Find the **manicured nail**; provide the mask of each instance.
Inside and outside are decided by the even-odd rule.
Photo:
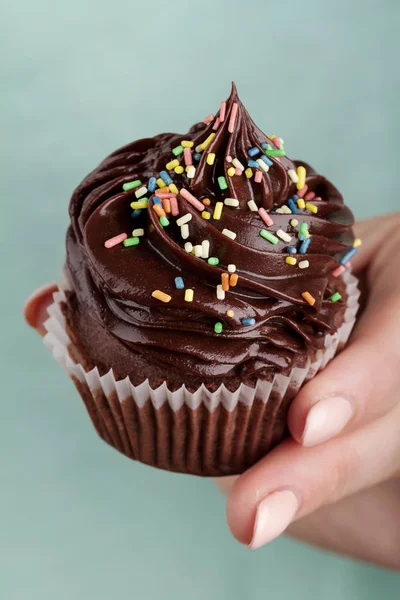
[[[253,533],[253,537],[249,545],[249,549],[257,549],[282,534],[292,521],[299,508],[299,503],[295,494],[289,490],[282,490],[273,492],[264,498],[259,504],[257,509]]]
[[[353,416],[353,409],[350,401],[343,397],[335,396],[318,401],[311,409],[307,416],[303,436],[303,446],[311,446],[320,443],[329,439],[341,432]]]

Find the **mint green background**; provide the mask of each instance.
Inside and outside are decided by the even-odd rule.
[[[3,318],[0,342],[2,378],[0,532],[0,597],[5,600],[103,600],[111,598],[194,600],[315,598],[319,600],[398,597],[400,578],[396,575],[340,559],[283,539],[253,554],[233,541],[224,522],[224,502],[209,481],[159,472],[131,462],[98,441],[73,386],[20,317],[24,298],[35,286],[56,278],[63,262],[68,196],[82,177],[111,150],[135,138],[165,130],[187,131],[189,125],[217,108],[220,100],[228,96],[231,78],[237,82],[240,95],[258,124],[266,131],[283,136],[291,156],[305,158],[337,183],[359,218],[398,208],[399,77],[398,72],[400,5],[397,1],[346,0],[179,2],[16,0],[2,4],[0,19],[2,158],[0,231],[2,287],[1,304]]]

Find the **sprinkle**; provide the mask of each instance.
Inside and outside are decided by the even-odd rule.
[[[238,105],[235,101],[232,106],[231,113],[228,126],[228,131],[229,133],[233,133],[235,126],[237,115],[238,109]]]
[[[224,203],[225,205],[233,207],[238,207],[239,205],[239,201],[238,199],[230,198],[225,198]]]
[[[193,249],[193,246],[191,242],[187,242],[184,244],[184,248],[187,253],[191,253]]]
[[[284,241],[289,243],[292,241],[292,237],[281,229],[279,229],[276,233],[277,236]]]
[[[233,240],[235,240],[237,235],[237,234],[226,228],[225,227],[222,231],[222,235],[223,234]]]
[[[331,301],[335,303],[335,302],[339,301],[342,297],[340,293],[338,292],[336,292],[330,297]]]
[[[178,166],[174,169],[175,173],[179,175],[183,173],[184,173],[184,169],[183,166],[180,165]]]
[[[229,273],[235,273],[236,271],[236,265],[234,264],[228,264],[227,269]]]
[[[260,160],[265,163],[268,167],[271,167],[273,165],[273,161],[270,160],[267,156],[263,155],[258,159],[258,163]]]
[[[123,244],[125,247],[129,247],[138,245],[140,242],[140,241],[139,237],[132,237],[130,238],[126,238],[128,239],[124,240]]]
[[[258,207],[254,200],[251,200],[247,202],[248,208],[249,206],[250,211],[254,212],[258,212]]]
[[[247,168],[245,171],[245,174],[248,179],[249,179],[253,176],[253,172],[251,168]]]
[[[257,166],[258,167],[266,173],[269,171],[269,166],[261,159],[263,158],[258,158],[256,162]]]
[[[124,185],[122,186],[124,191],[128,191],[135,188],[140,186],[142,184],[141,180],[135,180],[133,181],[122,184]]]
[[[232,309],[228,309],[226,312],[226,315],[231,318],[235,317],[234,316],[234,311]]]
[[[308,248],[312,239],[308,238],[303,241],[302,242],[300,246],[299,251],[300,254],[304,254],[307,253]]]
[[[176,277],[174,280],[175,284],[175,287],[178,289],[184,289],[184,281],[182,277]]]
[[[204,258],[208,258],[209,256],[210,248],[210,244],[209,240],[203,240],[202,243],[202,257]]]
[[[344,266],[338,266],[333,272],[332,270],[332,275],[333,277],[337,277],[344,273],[346,271],[346,267]]]
[[[166,214],[163,208],[160,204],[153,204],[153,209],[156,213],[159,218],[163,217],[161,216],[166,216]]]
[[[211,202],[209,198],[205,198],[203,199],[202,200],[203,204],[206,206],[210,206]]]
[[[304,166],[298,166],[297,169],[298,181],[296,185],[296,186],[298,190],[302,190],[305,185],[306,174],[306,170]]]
[[[208,153],[207,156],[206,160],[207,164],[212,165],[214,164],[215,158],[215,153]]]
[[[255,325],[256,322],[254,318],[242,318],[241,321],[242,325],[247,326],[251,326]]]
[[[179,145],[172,149],[172,153],[176,156],[177,156],[183,153],[184,149],[182,145]]]
[[[184,151],[184,160],[186,165],[192,165],[192,153],[190,149],[189,148],[185,148]]]
[[[202,258],[202,245],[198,244],[200,245],[196,245],[193,247],[193,251],[194,255],[198,258]]]
[[[339,261],[340,265],[346,265],[347,262],[351,260],[352,257],[358,252],[357,248],[353,248],[346,253]]]
[[[201,158],[201,153],[197,152],[193,155],[194,160],[199,161]]]
[[[224,272],[222,273],[221,274],[221,286],[223,291],[229,291],[229,274],[225,272]]]
[[[297,227],[299,223],[300,222],[296,219],[292,219],[290,222],[291,226],[293,227]]]
[[[308,201],[305,205],[305,208],[315,214],[318,213],[318,207],[313,204],[309,202]]]
[[[281,214],[292,214],[292,212],[288,206],[284,205],[283,205],[275,211],[276,213]]]
[[[159,290],[154,290],[151,295],[155,298],[165,303],[166,303],[170,302],[171,298],[171,296]]]
[[[237,168],[241,169],[243,172],[245,169],[245,168],[243,164],[236,158],[235,157],[232,161],[232,164]]]
[[[135,194],[136,198],[139,198],[146,195],[147,191],[148,191],[146,186],[143,186],[141,187],[135,191]]]
[[[205,150],[210,144],[215,137],[216,135],[215,133],[211,133],[202,144],[200,144],[200,150]],[[199,147],[195,147],[197,152]]]
[[[169,189],[169,187],[164,185],[162,188],[158,189],[155,190],[155,195],[158,196],[164,196],[165,198],[165,194],[169,195],[171,193]]]
[[[228,168],[227,172],[228,176],[232,177],[233,176],[236,174],[236,169],[233,167],[229,167],[231,168]]]
[[[223,206],[223,202],[217,202],[214,208],[213,219],[216,220],[220,220],[222,214]]]
[[[237,273],[235,273],[231,275],[229,280],[229,284],[231,287],[235,287],[237,285],[238,279],[239,277]]]
[[[213,266],[217,266],[219,263],[219,259],[215,257],[211,257],[209,258],[208,259],[208,264],[212,265]]]
[[[221,190],[224,190],[228,188],[228,185],[224,176],[220,176],[219,178],[218,176],[218,183]]]
[[[119,244],[125,240],[126,240],[128,236],[127,235],[126,233],[122,233],[120,234],[107,240],[103,245],[107,248],[111,248]]]
[[[288,246],[287,248],[286,246],[286,251],[290,254],[297,254],[297,250],[296,247]]]
[[[179,228],[180,227],[185,224],[189,222],[192,218],[192,214],[191,213],[187,213],[175,221]]]
[[[179,191],[176,185],[174,184],[170,184],[169,186],[170,192],[174,193],[176,196],[179,192]]]
[[[258,169],[259,166],[257,161],[253,160],[249,160],[247,164],[248,164],[248,166],[253,168]]]
[[[293,198],[290,198],[287,202],[288,205],[292,212],[292,213],[296,214],[298,213],[298,209]]]
[[[301,294],[302,296],[306,301],[306,302],[312,306],[315,304],[316,300],[308,291],[306,291]]]
[[[300,228],[299,233],[304,236],[305,236],[308,231],[308,226],[307,222],[302,222],[300,226]]]
[[[296,265],[297,261],[295,258],[291,257],[286,257],[285,262],[288,264],[293,266]]]
[[[172,170],[180,164],[178,160],[176,159],[174,159],[166,164],[166,169],[168,170]],[[190,150],[189,151],[190,153]]]
[[[135,201],[130,204],[131,208],[136,209],[143,209],[147,208],[148,204],[148,200],[147,198],[145,199]]]
[[[258,212],[261,218],[268,227],[272,226],[274,223],[272,219],[265,209],[264,208],[260,208],[259,207]]]
[[[194,290],[189,288],[185,290],[184,300],[187,302],[192,302],[193,300],[194,294]]]
[[[285,156],[286,154],[284,150],[278,149],[268,149],[268,147],[265,151],[266,155],[270,157],[276,157]]]
[[[156,181],[159,188],[163,188],[166,187],[166,184],[162,178],[158,178]]]
[[[359,238],[355,238],[354,242],[353,243],[353,248],[357,248],[361,246],[362,244],[362,240]]]
[[[150,177],[148,184],[148,191],[153,194],[156,188],[156,178],[154,177]]]
[[[181,146],[184,148],[192,148],[195,142],[187,140],[182,140],[181,142]]]
[[[139,229],[134,229],[132,232],[132,237],[139,237],[144,236],[144,232],[145,233],[143,228],[137,228]]]
[[[159,221],[163,228],[169,226],[170,223],[166,216],[161,216],[159,220]]]
[[[164,209],[167,214],[170,214],[171,212],[171,206],[170,199],[168,198],[164,198],[162,201]]]
[[[229,163],[233,162],[232,161],[232,157],[229,155],[226,156],[226,161]]]
[[[252,157],[256,156],[261,153],[260,152],[259,148],[255,147],[253,147],[248,150],[248,155]]]
[[[237,168],[235,169],[235,173],[237,176],[241,176],[243,172],[241,169]]]
[[[277,237],[270,232],[263,229],[259,231],[259,233],[261,237],[262,237],[271,243],[275,245],[278,244],[279,240]]]
[[[294,169],[289,169],[288,171],[288,175],[291,180],[295,183],[296,183],[300,180],[299,179],[298,175]]]
[[[255,177],[254,179],[256,183],[260,183],[262,180],[262,172],[259,170],[257,170],[256,174],[255,172]]]
[[[223,328],[223,326],[221,322],[216,322],[214,326],[214,332],[218,334],[220,334],[222,332]]]
[[[215,131],[217,130],[221,123],[221,121],[219,117],[215,120],[215,121],[213,125],[212,130]]]
[[[224,120],[226,115],[226,101],[222,101],[220,105],[220,111],[219,118],[221,123],[225,121]]]
[[[189,238],[189,227],[186,223],[181,226],[181,238],[185,240]]]
[[[306,194],[308,189],[308,185],[305,184],[303,188],[300,190],[298,190],[297,194],[298,198],[304,198]],[[307,196],[306,199],[308,199]],[[314,195],[315,197],[315,194]]]
[[[196,169],[193,165],[189,165],[187,168],[187,176],[189,179],[193,179],[195,175],[196,171]]]
[[[264,142],[261,144],[261,148],[262,146],[263,150],[267,150],[265,149],[270,148],[272,147],[268,144]]]
[[[225,293],[222,289],[222,287],[221,285],[217,285],[216,292],[217,298],[220,300],[224,300],[225,298]]]
[[[211,214],[207,211],[203,211],[201,214],[202,218],[206,220],[210,220],[211,216]]]
[[[142,210],[135,209],[131,214],[131,218],[134,219],[138,218],[142,213]]]
[[[170,192],[163,192],[158,190],[158,193],[156,193],[156,198],[153,199],[153,202],[159,202],[160,198],[162,200],[168,198],[168,199],[175,196]],[[163,189],[167,189],[169,188],[165,188]]]
[[[173,181],[169,174],[168,175],[167,171],[161,171],[160,174],[161,179],[165,182],[165,184],[169,185],[169,184],[173,183]]]
[[[200,211],[204,210],[204,205],[187,190],[183,187],[180,191],[180,195],[184,198],[193,206],[200,212]]]
[[[302,260],[304,261],[300,261],[298,266],[299,266],[300,269],[305,269],[309,267],[309,261],[307,260]]]
[[[209,124],[215,117],[216,116],[212,113],[206,117],[203,121],[204,124]]]
[[[316,196],[317,195],[313,192],[309,192],[305,195],[305,199],[308,200],[313,200]],[[299,193],[299,197],[301,197],[300,195]],[[306,185],[305,187],[307,187]]]
[[[305,203],[304,199],[300,198],[297,201],[297,205],[299,209],[305,209]]]

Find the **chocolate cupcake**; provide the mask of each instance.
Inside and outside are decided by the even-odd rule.
[[[335,186],[305,163],[288,159],[282,138],[264,135],[251,119],[234,88],[215,117],[211,115],[182,135],[167,133],[134,142],[109,155],[78,187],[71,198],[65,276],[50,312],[46,342],[73,379],[100,436],[129,457],[164,469],[201,475],[239,474],[262,457],[285,436],[288,406],[302,384],[326,364],[346,340],[354,323],[358,296],[356,282],[349,270],[349,261],[354,252],[353,217]]]

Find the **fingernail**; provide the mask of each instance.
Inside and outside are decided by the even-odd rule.
[[[299,503],[295,494],[289,490],[276,491],[270,494],[260,502],[257,509],[253,533],[253,537],[249,545],[249,549],[257,549],[282,534],[292,521],[299,508]]]
[[[50,297],[57,289],[57,285],[53,284],[47,284],[35,290],[29,297],[26,301],[23,308],[23,314],[26,321],[31,327],[36,328],[41,324],[40,321],[41,317],[40,313],[41,305],[44,299],[48,296]]]
[[[350,401],[343,397],[335,396],[318,401],[310,410],[306,419],[302,442],[304,446],[311,446],[320,443],[329,439],[340,433],[353,416],[353,409]]]

